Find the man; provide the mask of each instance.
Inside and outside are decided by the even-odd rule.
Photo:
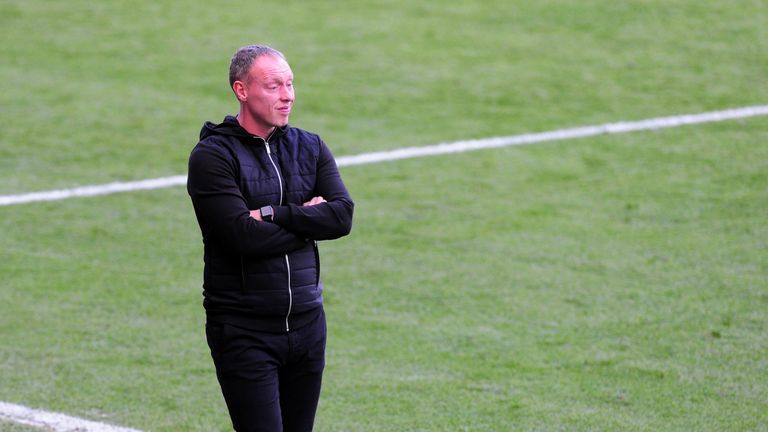
[[[230,63],[230,85],[240,105],[238,116],[227,116],[221,124],[206,122],[200,133],[200,141],[190,154],[187,186],[202,234],[204,246],[204,307],[206,311],[206,334],[217,375],[235,431],[308,431],[312,429],[320,392],[325,350],[326,330],[317,241],[339,238],[350,233],[354,206],[329,149],[317,135],[288,125],[288,120],[295,100],[292,71],[283,54],[267,46],[251,45],[237,50]]]

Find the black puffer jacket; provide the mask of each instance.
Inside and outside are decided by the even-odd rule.
[[[286,331],[300,326],[314,318],[321,310],[323,289],[316,241],[334,239],[348,234],[351,229],[354,204],[341,178],[331,152],[317,135],[289,126],[278,128],[265,140],[250,134],[242,128],[234,117],[228,115],[221,124],[205,123],[200,134],[200,141],[190,154],[187,186],[202,234],[204,246],[204,306],[209,320],[265,331]],[[257,221],[249,216],[250,211],[271,204],[274,210],[274,223]],[[328,202],[312,206],[301,206],[315,196],[321,196]]]

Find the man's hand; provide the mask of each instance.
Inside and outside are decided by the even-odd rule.
[[[304,203],[303,206],[311,206],[323,203],[327,202],[326,201],[322,196],[312,198],[310,201]]]
[[[258,210],[251,210],[250,213],[250,217],[258,221],[262,221],[262,219],[260,209],[256,209]]]

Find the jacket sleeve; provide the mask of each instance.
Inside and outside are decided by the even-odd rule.
[[[314,196],[322,196],[327,202],[313,206],[289,205],[278,206],[274,208],[274,223],[311,240],[329,240],[341,237],[350,233],[352,224],[354,204],[348,191],[342,180],[334,158],[330,150],[323,141],[319,139],[320,149],[317,165],[316,185],[314,191]]]
[[[287,253],[306,246],[306,239],[275,224],[257,221],[250,217],[250,211],[237,183],[237,170],[234,160],[218,147],[198,145],[190,155],[188,171],[187,187],[206,244],[213,243],[218,247],[240,255],[268,256]]]

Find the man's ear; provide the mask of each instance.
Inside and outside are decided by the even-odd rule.
[[[232,87],[234,92],[236,96],[239,101],[244,102],[247,100],[247,95],[246,88],[245,84],[241,81],[238,80],[233,83]]]

